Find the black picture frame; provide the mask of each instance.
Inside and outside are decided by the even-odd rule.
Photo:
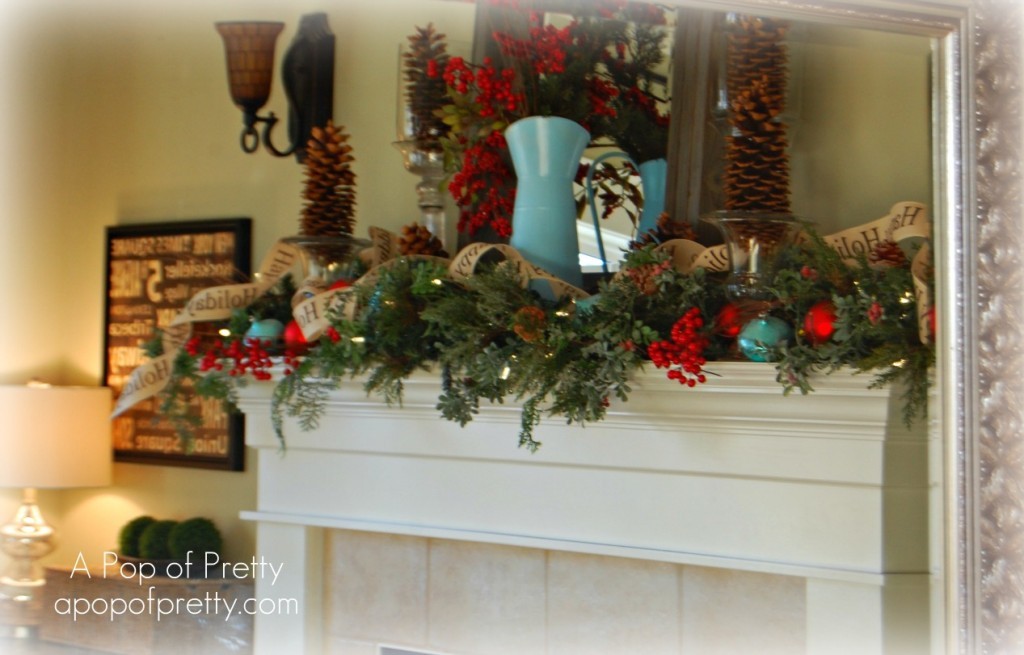
[[[103,384],[112,388],[115,398],[135,367],[145,360],[141,345],[150,340],[177,315],[193,295],[206,287],[248,281],[251,271],[251,242],[252,222],[250,218],[221,218],[108,226],[106,230]],[[218,402],[193,398],[191,402],[203,418],[193,435],[193,449],[187,453],[172,423],[159,415],[159,398],[146,399],[113,420],[113,458],[119,462],[238,471],[244,470],[244,414],[227,413]],[[194,334],[214,334],[214,324],[194,324]]]

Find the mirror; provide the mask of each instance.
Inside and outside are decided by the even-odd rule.
[[[929,203],[933,195],[930,121],[932,40],[928,36],[803,20],[779,21],[784,28],[781,44],[786,60],[779,71],[789,79],[783,119],[788,139],[789,187],[792,214],[815,225],[820,234],[830,234],[879,218],[895,203],[906,200]],[[721,183],[725,141],[730,130],[725,64],[728,33],[735,28],[734,12],[669,5],[642,14],[646,30],[661,35],[664,60],[654,70],[666,82],[653,90],[671,116],[665,198],[658,202],[673,220],[697,228],[703,243],[719,242],[718,232],[698,219],[724,208]],[[525,9],[480,3],[477,7],[477,30],[473,61],[490,56],[502,62],[500,51],[491,35],[495,30],[518,35],[526,33]],[[605,242],[617,244],[604,250],[614,269],[630,239],[637,236],[636,216],[620,210],[600,221]],[[588,13],[569,0],[540,0],[522,5],[544,11],[545,23],[560,26]],[[610,147],[591,147],[584,155],[586,161],[599,161],[611,151],[633,149],[615,141],[614,135],[594,138],[592,145],[611,143]],[[599,256],[588,211],[578,227],[582,252],[593,257]],[[630,182],[643,188],[651,178],[634,176]],[[617,166],[626,165],[622,157],[610,160]]]
[[[826,44],[853,50],[856,41],[878,39],[880,43],[843,64],[843,76],[864,73],[874,77],[863,94],[810,96],[804,87],[797,136],[811,152],[809,160],[795,163],[796,179],[807,194],[798,211],[831,220],[871,218],[877,210],[864,208],[865,188],[895,187],[892,193],[917,195],[931,204],[935,252],[940,355],[936,373],[936,400],[930,426],[935,492],[932,502],[932,569],[938,583],[932,605],[936,652],[1015,652],[1024,640],[1024,594],[1011,572],[1024,570],[1024,549],[1014,547],[1024,527],[1016,511],[1024,501],[1024,484],[1019,465],[1021,377],[1005,356],[1019,347],[1019,284],[1006,284],[1018,276],[1021,193],[1017,164],[1021,134],[1019,26],[1023,9],[1015,3],[993,1],[853,0],[838,5],[785,0],[669,0],[682,11],[747,11],[806,23],[802,78],[820,85],[839,80],[822,67],[830,56],[819,52]],[[899,59],[918,73],[909,83],[891,83],[889,62]],[[843,133],[823,133],[818,112],[840,114]],[[684,156],[676,158],[672,175],[677,187],[689,177]],[[672,143],[682,142],[684,131],[697,123],[675,120]],[[851,183],[850,168],[855,159],[865,165],[863,180]],[[826,139],[835,139],[836,155],[813,152]],[[858,118],[874,113],[877,126],[862,132]],[[694,213],[679,195],[672,202],[681,216]],[[893,109],[907,111],[906,119],[890,120]],[[858,111],[845,111],[857,100],[865,102]],[[879,139],[867,146],[866,136]]]

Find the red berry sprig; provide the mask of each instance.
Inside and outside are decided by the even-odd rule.
[[[199,370],[203,372],[212,371],[223,371],[227,363],[230,367],[227,371],[231,377],[240,377],[250,373],[256,380],[269,380],[273,378],[270,369],[275,365],[260,339],[241,339],[235,338],[225,345],[222,340],[218,340],[203,354],[199,364]],[[194,356],[199,356],[197,345],[189,343],[188,353]]]
[[[676,322],[671,331],[669,340],[657,341],[648,345],[648,355],[656,367],[668,369],[666,377],[692,388],[699,383],[705,383],[707,378],[703,366],[707,362],[704,353],[711,340],[703,334],[704,320],[698,307],[692,307]]]

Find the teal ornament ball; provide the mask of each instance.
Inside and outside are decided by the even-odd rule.
[[[284,326],[279,320],[273,319],[260,319],[252,322],[250,328],[245,332],[245,341],[255,340],[264,345],[271,345],[282,337]]]
[[[588,297],[575,300],[576,310],[583,315],[590,315],[601,298],[600,294],[595,294]]]
[[[739,349],[745,357],[754,362],[769,362],[777,360],[780,356],[779,349],[791,339],[793,334],[792,328],[784,321],[778,318],[770,316],[756,317],[745,324],[737,337],[737,342]]]

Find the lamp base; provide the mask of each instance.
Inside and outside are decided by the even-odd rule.
[[[17,596],[6,596],[5,591],[0,591],[0,639],[33,639],[37,637],[42,614],[41,609],[41,599],[35,597]]]
[[[26,488],[23,492],[22,502],[12,520],[0,529],[0,549],[10,560],[8,568],[0,578],[0,586],[10,596],[33,596],[35,590],[46,583],[37,561],[54,549],[53,538],[56,531],[44,520],[37,504],[36,489]]]

